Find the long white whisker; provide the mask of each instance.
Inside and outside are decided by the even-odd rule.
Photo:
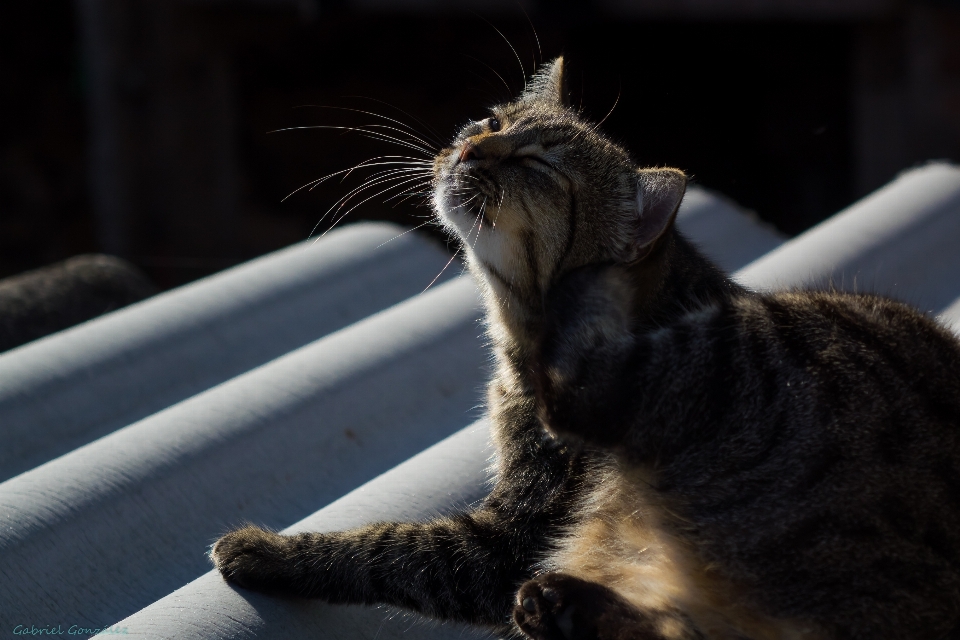
[[[393,205],[395,206],[408,199],[415,196],[417,192],[411,193],[417,188],[429,185],[433,180],[426,180],[424,181],[413,185],[403,191],[396,194],[392,195],[384,200],[384,203],[386,203],[406,195],[403,199]]]
[[[522,85],[523,83],[525,86],[527,74],[520,57],[510,41],[506,37],[495,25],[481,15],[473,13],[478,17],[485,22],[501,36],[513,52],[521,69],[521,73]]]
[[[534,36],[537,45],[537,49],[539,53],[539,59],[542,64],[543,58],[543,54],[538,35],[533,23],[528,14],[520,2],[517,0],[517,4],[523,13],[527,21],[530,26]],[[534,69],[536,69],[538,65],[536,58],[534,60]]]
[[[501,75],[491,66],[485,62],[479,59],[474,57],[467,54],[460,54],[475,61],[485,66],[495,74],[501,81],[507,89],[507,96],[512,96],[514,92],[509,85]]]
[[[386,241],[377,246],[376,248],[379,248],[411,232],[419,229],[431,223],[429,219],[428,221],[409,229]]]
[[[364,161],[352,167],[335,172],[309,182],[296,189],[282,199],[281,203],[301,190],[306,189],[311,190],[328,179],[337,175],[343,174],[347,174],[359,168],[387,165],[412,165],[421,164],[425,166],[433,165],[431,162],[415,159],[405,156],[379,156]],[[370,161],[374,160],[382,159],[384,158],[406,158],[406,161],[393,161],[374,163]]]
[[[487,202],[487,198],[484,196],[484,200],[480,207],[477,220],[477,233],[472,246],[475,248],[482,230],[482,220],[484,215]]]
[[[330,228],[325,231],[320,236],[324,235],[339,224],[349,213],[370,200],[391,190],[413,181],[422,179],[418,176],[418,177],[406,180],[392,185],[372,195],[353,206],[337,218],[333,223]]]
[[[424,148],[409,141],[376,131],[371,131],[362,127],[367,126],[372,127],[387,128],[397,130],[396,128],[379,125],[363,125],[359,127],[336,126],[330,125],[318,125],[290,127],[270,131],[267,133],[274,133],[297,130],[324,129],[341,130],[347,132],[356,132],[378,140],[390,142],[425,153],[428,157],[432,157],[434,152],[430,149]],[[405,134],[402,130],[398,130]]]
[[[621,96],[622,86],[618,90],[618,94],[613,105],[604,117],[594,126],[592,130],[596,131],[603,123],[613,112],[617,105]]]
[[[308,237],[312,237],[318,227],[335,208],[340,211],[353,196],[366,189],[387,182],[407,178],[407,174],[399,174],[394,176],[384,177],[379,179],[371,178],[366,181],[343,196],[330,207],[321,217],[312,229]]]
[[[402,113],[404,115],[411,118],[430,132],[437,141],[440,147],[444,147],[447,143],[439,133],[434,128],[424,121],[392,104],[379,99],[363,96],[345,96],[349,98],[356,98],[368,100],[382,104]]]
[[[388,172],[379,172],[388,174],[386,175],[372,176],[362,184],[349,192],[343,196],[330,207],[324,214],[321,221],[335,208],[339,211],[356,195],[365,190],[383,183],[409,178],[409,173],[404,171],[397,170],[393,170]],[[425,174],[416,176],[417,179],[425,176]]]
[[[446,264],[443,268],[431,282],[427,286],[421,293],[421,295],[431,288],[446,270],[449,266],[459,254],[462,249],[462,245],[461,245]]]
[[[275,133],[293,130],[306,129],[339,129],[347,131],[356,131],[388,137],[388,134],[377,131],[371,131],[363,127],[379,129],[385,129],[405,136],[409,139],[397,138],[389,138],[396,141],[404,141],[413,144],[410,139],[422,142],[413,134],[406,130],[386,125],[375,123],[352,126],[334,125],[314,125],[283,128],[269,131],[266,133]],[[429,153],[435,152],[437,148],[432,144],[424,142],[423,150]]]
[[[341,107],[329,105],[301,105],[298,108],[310,107],[349,111],[381,118],[390,122],[395,123],[403,127],[407,130],[418,140],[428,147],[437,148],[433,143],[421,138],[421,132],[408,124],[396,119],[388,117],[378,113],[349,107]]]
[[[505,196],[505,189],[503,189],[501,198],[500,202],[497,206],[497,212],[491,224],[492,229],[495,229],[497,221],[502,210],[503,200]]]

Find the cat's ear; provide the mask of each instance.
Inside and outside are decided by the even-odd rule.
[[[522,94],[521,99],[530,102],[543,102],[564,107],[569,107],[569,98],[565,76],[564,61],[561,55],[543,66],[532,78]]]
[[[641,169],[637,171],[637,191],[636,200],[639,217],[631,250],[631,259],[635,260],[645,258],[652,250],[658,241],[672,226],[686,189],[687,177],[682,170],[667,168]]]

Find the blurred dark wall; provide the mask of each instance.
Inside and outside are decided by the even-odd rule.
[[[69,0],[50,0],[45,2],[0,2],[0,183],[0,277],[95,249],[96,241],[87,180],[87,127],[82,70],[75,16]]]
[[[392,124],[348,109],[366,110],[405,122],[430,141],[448,139],[458,126],[518,89],[540,55],[529,22],[513,2],[480,14],[418,9],[398,10],[405,2],[380,2],[393,9],[362,9],[350,2],[254,1],[54,0],[45,3],[5,2],[0,10],[5,129],[0,136],[0,276],[82,252],[100,250],[130,258],[163,287],[173,286],[304,238],[332,204],[362,182],[362,172],[280,199],[307,182],[378,155],[424,155],[335,129],[266,132],[289,127]],[[724,192],[788,233],[798,233],[893,177],[899,170],[930,158],[960,158],[960,9],[950,3],[836,2],[704,2],[728,10],[701,16],[690,1],[684,14],[670,13],[663,2],[579,2],[526,4],[545,59],[564,52],[570,65],[572,98],[594,120],[605,118],[604,128],[631,149],[640,164],[679,165],[703,185]],[[389,193],[374,197],[343,220],[391,219],[413,227],[430,214],[417,198],[382,203]],[[322,233],[335,217],[329,215],[316,229]]]

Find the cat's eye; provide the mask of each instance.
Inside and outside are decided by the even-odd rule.
[[[495,117],[491,117],[487,119],[487,126],[491,132],[498,132],[501,128],[501,124],[499,120]]]

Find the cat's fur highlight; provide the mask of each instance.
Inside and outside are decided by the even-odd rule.
[[[955,337],[916,311],[886,299],[826,292],[759,295],[741,288],[724,276],[672,227],[687,179],[674,169],[637,169],[627,154],[567,105],[562,58],[540,72],[516,102],[495,107],[489,119],[469,124],[435,160],[435,205],[439,218],[465,245],[467,260],[483,291],[497,369],[487,394],[499,475],[489,497],[476,509],[424,523],[381,523],[339,533],[283,536],[250,526],[226,535],[214,546],[213,561],[229,581],[258,590],[351,603],[384,603],[506,631],[511,623],[536,639],[745,638],[942,638],[960,635],[960,349]]]

